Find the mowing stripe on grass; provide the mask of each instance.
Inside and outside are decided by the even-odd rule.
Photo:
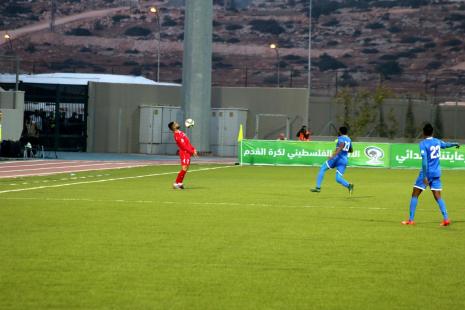
[[[85,181],[69,183],[58,184],[54,185],[48,185],[26,188],[6,190],[0,191],[0,194],[15,192],[18,192],[35,190],[51,188],[56,188],[69,186],[76,185],[83,185],[95,183],[100,183],[114,181],[133,179],[158,176],[177,174],[179,171],[174,172],[158,173],[152,174],[133,176],[115,178],[99,180]],[[228,168],[237,167],[235,166],[218,166],[220,167],[203,168],[189,171],[190,173],[197,172],[214,170]]]
[[[126,200],[122,199],[110,200],[80,198],[46,198],[24,197],[0,197],[0,200],[14,200],[37,201],[73,202],[109,203],[136,204],[157,204],[180,205],[179,201],[163,201],[141,200]],[[252,203],[226,202],[182,202],[183,206],[187,205],[206,206],[212,205],[213,206],[232,206],[255,207],[273,207],[296,208],[314,208],[337,209],[354,209],[377,210],[389,210],[389,208],[371,207],[356,207],[352,206],[342,207],[327,206],[305,205],[281,205],[258,203],[260,204]]]

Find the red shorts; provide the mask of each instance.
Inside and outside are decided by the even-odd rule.
[[[181,161],[181,165],[184,165],[189,166],[191,161],[191,156],[182,156],[180,157]]]

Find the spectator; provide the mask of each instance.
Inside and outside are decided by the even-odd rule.
[[[298,132],[297,131],[296,138],[297,136],[300,141],[310,141],[311,137],[311,130],[310,132],[304,124]]]
[[[29,142],[33,145],[37,145],[38,143],[39,135],[39,131],[36,123],[31,121],[31,118],[27,117],[23,130],[22,137],[23,143],[29,143]]]
[[[32,123],[35,123],[38,130],[41,131],[42,131],[43,125],[42,127],[43,123],[42,116],[40,114],[38,110],[35,110],[33,115],[31,115],[30,119]]]

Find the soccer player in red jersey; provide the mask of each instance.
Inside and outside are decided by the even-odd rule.
[[[181,161],[181,171],[179,172],[175,182],[173,185],[173,189],[184,189],[183,180],[188,170],[190,163],[192,155],[197,157],[197,151],[191,144],[189,139],[185,133],[180,130],[180,126],[177,122],[173,121],[168,124],[169,129],[174,133],[174,139],[179,149],[179,154]]]

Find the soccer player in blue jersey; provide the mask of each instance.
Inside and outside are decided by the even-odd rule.
[[[338,138],[337,140],[336,149],[326,162],[321,166],[317,179],[316,187],[311,189],[311,192],[319,193],[321,190],[321,185],[325,174],[328,169],[336,168],[336,181],[348,189],[350,195],[353,193],[354,185],[346,181],[343,177],[347,165],[348,159],[348,154],[353,151],[351,139],[348,136],[348,128],[343,126],[339,128]]]
[[[440,150],[443,149],[453,147],[459,148],[460,147],[458,143],[447,143],[433,137],[433,126],[430,124],[426,124],[423,129],[424,140],[419,143],[422,160],[422,167],[413,189],[410,205],[410,213],[408,221],[402,221],[402,224],[407,225],[411,225],[415,224],[414,219],[418,198],[423,191],[429,186],[443,216],[443,221],[441,222],[441,226],[446,226],[450,225],[445,203],[441,197],[442,183],[441,185]]]

